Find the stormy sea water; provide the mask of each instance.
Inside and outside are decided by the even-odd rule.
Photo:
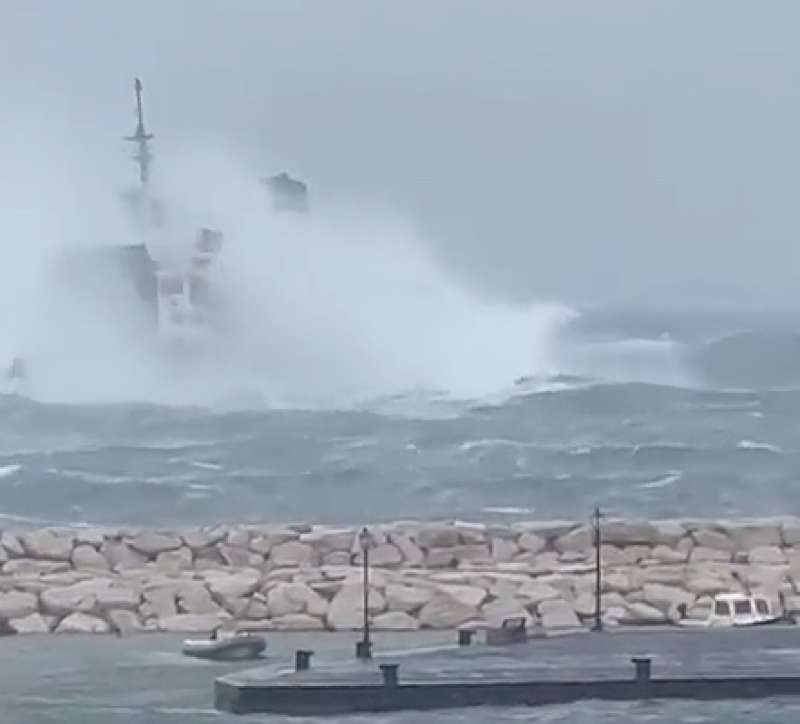
[[[15,525],[50,523],[184,525],[232,521],[358,522],[402,518],[505,518],[584,517],[596,503],[617,514],[639,516],[788,514],[800,512],[800,341],[792,335],[792,315],[754,318],[739,314],[627,312],[616,310],[583,312],[563,324],[551,342],[558,370],[508,380],[505,386],[469,397],[446,390],[419,388],[388,394],[311,404],[277,404],[263,397],[245,394],[201,406],[129,401],[87,403],[46,401],[10,391],[0,398],[0,515]]]

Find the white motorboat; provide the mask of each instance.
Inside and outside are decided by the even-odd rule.
[[[686,627],[709,628],[742,627],[770,624],[784,620],[784,612],[781,603],[763,594],[729,593],[721,593],[714,596],[708,616],[705,620],[697,619],[680,619],[679,624]]]
[[[199,639],[188,639],[183,642],[182,651],[184,655],[211,660],[222,661],[238,661],[259,658],[266,649],[266,639],[262,636],[244,632],[230,635],[221,635],[215,638]]]

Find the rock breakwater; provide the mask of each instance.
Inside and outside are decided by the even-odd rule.
[[[175,531],[82,529],[6,530],[0,536],[0,631],[11,633],[206,632],[218,625],[265,630],[353,630],[363,621],[362,554],[357,535],[360,527],[233,525]],[[533,521],[504,525],[451,521],[435,523],[403,522],[368,526],[370,575],[369,617],[375,630],[449,629],[458,627],[496,625],[509,616],[525,616],[531,624],[550,630],[580,626],[594,617],[594,550],[591,526],[574,521]],[[784,600],[789,613],[800,613],[800,518],[717,520],[603,521],[601,554],[603,574],[602,615],[607,626],[666,624],[677,621],[680,610],[691,618],[706,618],[714,593],[729,591],[761,591]]]

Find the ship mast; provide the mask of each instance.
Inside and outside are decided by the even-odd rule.
[[[132,157],[135,162],[139,165],[139,175],[142,185],[145,186],[149,179],[149,170],[150,162],[153,157],[148,146],[148,142],[154,138],[153,134],[149,134],[145,131],[143,115],[142,96],[142,84],[140,79],[136,77],[134,86],[135,90],[137,107],[137,124],[135,132],[132,136],[125,136],[124,140],[132,142],[136,144],[136,150]]]

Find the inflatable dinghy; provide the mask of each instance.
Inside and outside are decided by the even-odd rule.
[[[222,637],[214,639],[188,639],[183,642],[182,651],[184,655],[200,658],[219,661],[238,661],[259,658],[267,647],[264,637],[247,633],[242,633],[231,636]]]

